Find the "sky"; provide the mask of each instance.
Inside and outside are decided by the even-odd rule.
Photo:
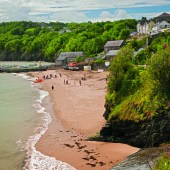
[[[72,22],[76,22],[78,23],[92,21],[90,22],[113,21],[123,19],[127,19],[131,18],[136,19],[141,19],[142,17],[146,17],[149,19],[157,16],[164,12],[170,13],[170,0],[0,0],[0,22],[19,21],[23,21],[46,22],[57,22],[55,21],[67,23]]]

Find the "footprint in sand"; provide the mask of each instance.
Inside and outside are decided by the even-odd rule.
[[[79,146],[79,149],[82,149],[88,147],[85,145],[83,146]]]
[[[85,165],[91,165],[89,166],[95,167],[96,165],[97,164],[88,163]]]
[[[82,145],[78,142],[75,142],[76,146],[77,144],[78,149],[82,149],[86,147],[87,147],[87,145],[81,146]]]
[[[88,154],[93,153],[93,152],[86,150],[83,151]]]
[[[71,136],[71,138],[73,138],[77,137],[76,134],[75,136]]]
[[[85,157],[83,158],[82,159],[89,161],[89,158]]]
[[[97,159],[93,156],[90,156],[90,159],[95,160]]]
[[[107,164],[103,162],[99,162],[97,163],[101,165],[99,166],[103,166]]]
[[[64,144],[66,147],[73,148],[74,146],[75,145],[65,144]]]

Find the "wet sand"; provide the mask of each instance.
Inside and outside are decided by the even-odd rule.
[[[48,156],[54,157],[58,160],[65,162],[76,168],[78,170],[109,170],[109,169],[123,160],[128,156],[138,151],[139,149],[125,144],[115,143],[96,142],[90,141],[86,141],[87,137],[95,135],[99,132],[101,128],[105,123],[103,116],[106,91],[106,80],[107,72],[98,73],[98,72],[73,71],[61,70],[50,70],[45,72],[37,72],[31,73],[36,77],[41,77],[44,75],[48,75],[52,74],[54,78],[48,79],[43,81],[43,86],[45,90],[49,92],[52,106],[52,110],[50,114],[52,118],[52,122],[49,126],[49,128],[36,145],[37,150]],[[68,79],[68,84],[64,84],[64,80],[66,82]],[[54,75],[58,76],[55,79]],[[82,80],[83,77],[87,80]],[[52,91],[52,86],[55,88]]]

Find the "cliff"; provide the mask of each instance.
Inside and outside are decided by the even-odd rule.
[[[169,88],[170,82],[170,50],[160,50],[155,54],[151,56],[146,67],[141,67],[132,64],[131,59],[131,53],[130,49],[124,48],[118,55],[111,64],[110,69],[110,73],[108,77],[108,91],[106,96],[105,111],[104,116],[108,123],[101,129],[100,134],[104,140],[109,141],[116,141],[130,144],[131,145],[139,147],[147,147],[158,146],[163,143],[168,143],[170,140],[170,92]]]

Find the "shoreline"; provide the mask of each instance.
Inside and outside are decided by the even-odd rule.
[[[35,77],[41,77],[44,75],[51,75],[49,74],[57,75],[57,78],[48,79],[43,81],[43,87],[45,91],[49,92],[49,96],[51,101],[52,106],[50,114],[52,121],[44,135],[40,139],[36,145],[36,149],[42,153],[51,157],[55,157],[57,160],[65,162],[72,166],[78,170],[99,170],[107,170],[119,163],[130,155],[140,150],[125,144],[115,143],[96,142],[92,141],[86,141],[86,138],[90,136],[95,135],[101,128],[104,125],[105,121],[102,115],[104,111],[104,106],[106,90],[106,79],[107,73],[87,72],[81,71],[77,72],[61,70],[56,71],[54,70],[50,70],[45,72],[36,72],[30,73]],[[79,80],[85,76],[87,80],[81,80],[81,86]],[[68,81],[68,85],[64,84],[64,79]],[[54,90],[51,89],[52,84],[54,86]],[[61,72],[62,77],[58,76]],[[46,108],[50,106],[45,105]]]

